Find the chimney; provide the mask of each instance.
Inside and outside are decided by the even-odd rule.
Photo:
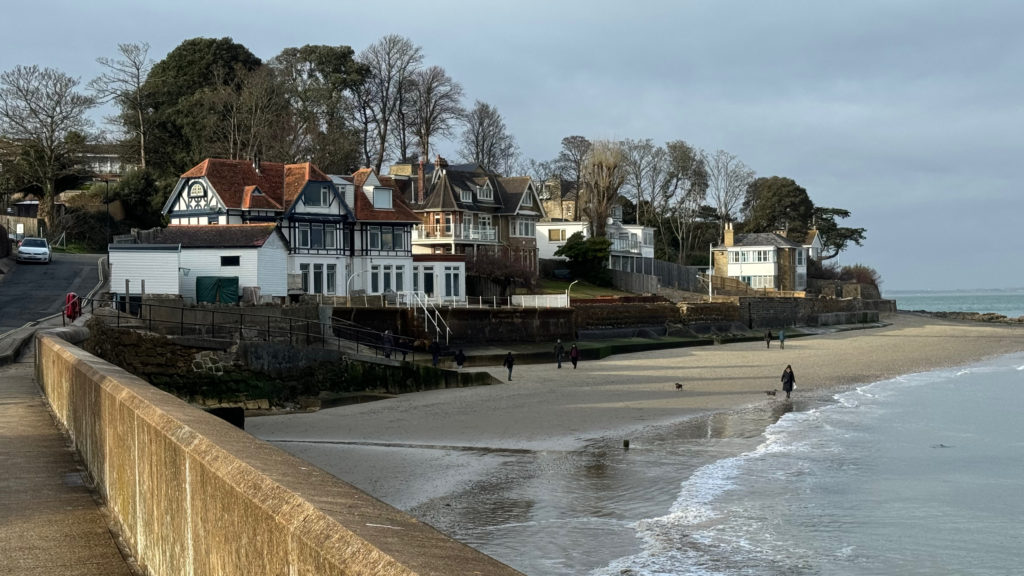
[[[417,203],[421,205],[425,203],[425,193],[424,170],[424,161],[421,157],[418,163],[417,186],[416,193]]]
[[[727,221],[725,225],[724,234],[724,246],[729,247],[734,246],[734,232],[733,227],[731,221]]]

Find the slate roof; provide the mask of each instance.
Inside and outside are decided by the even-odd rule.
[[[179,244],[184,248],[260,248],[277,229],[276,224],[239,224],[237,225],[180,225],[170,226],[159,231],[151,241],[155,244]]]
[[[733,246],[754,247],[758,247],[769,246],[779,248],[800,248],[803,246],[775,233],[750,233],[746,234],[735,234]],[[715,247],[716,250],[724,250],[728,248],[723,243]]]

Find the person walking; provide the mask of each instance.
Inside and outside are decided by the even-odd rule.
[[[503,366],[507,368],[508,372],[508,380],[511,381],[512,374],[515,360],[511,352],[508,352],[503,362]]]
[[[780,329],[779,334],[778,332],[778,337],[780,345],[780,349],[784,349],[785,337],[785,333],[784,329]]]
[[[791,393],[795,386],[795,375],[792,369],[791,365],[787,365],[782,374],[781,379],[783,390],[786,394],[786,398],[789,399]]]
[[[394,338],[392,332],[388,328],[383,334],[384,356],[386,358],[390,358],[394,347]]]
[[[579,360],[579,351],[576,344],[574,342],[570,349],[569,353],[569,357],[574,369],[577,369],[577,364]]]
[[[456,354],[454,358],[456,362],[458,369],[462,369],[464,365],[466,359],[466,355],[464,353],[463,349],[460,348]]]
[[[770,349],[770,344],[772,340],[772,334],[770,330],[771,329],[766,329],[764,337],[766,344],[766,348]]]
[[[558,369],[562,368],[562,360],[565,353],[565,347],[558,338],[554,347],[554,352]]]

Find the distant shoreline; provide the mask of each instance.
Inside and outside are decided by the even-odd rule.
[[[1024,316],[1014,317],[1008,317],[1002,314],[989,312],[989,313],[955,311],[902,310],[901,310],[897,309],[899,313],[907,313],[923,315],[948,320],[963,320],[975,322],[1015,324],[1024,323]]]

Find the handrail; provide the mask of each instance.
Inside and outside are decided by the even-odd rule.
[[[451,330],[441,315],[439,310],[427,299],[425,293],[415,291],[409,292],[412,296],[416,303],[418,308],[422,308],[425,318],[433,322],[436,337],[440,335],[440,324],[444,324],[445,336],[445,347],[449,344]],[[429,331],[429,324],[426,326]]]

